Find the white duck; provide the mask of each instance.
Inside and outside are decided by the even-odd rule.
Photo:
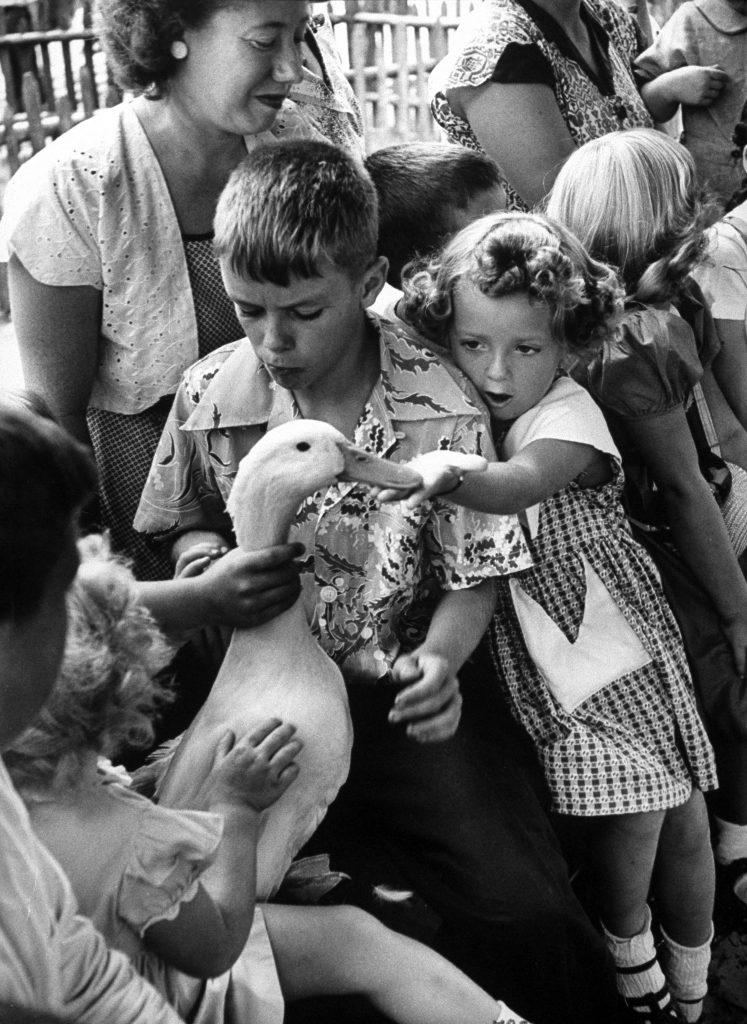
[[[240,736],[273,715],[295,725],[304,746],[299,758],[300,775],[276,803],[265,811],[257,857],[257,897],[265,900],[277,889],[297,851],[315,830],[348,774],[352,733],[342,673],[312,638],[300,596],[292,608],[264,625],[235,631],[218,675],[206,701],[175,751],[157,789],[158,800],[172,806],[186,806],[210,769],[217,740],[229,728]],[[406,466],[381,459],[351,445],[339,431],[324,422],[297,419],[270,430],[240,463],[228,504],[239,546],[248,552],[284,542],[303,498],[339,480],[353,480],[408,493],[421,482],[418,474]]]

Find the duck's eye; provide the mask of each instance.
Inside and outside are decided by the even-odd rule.
[[[308,451],[311,446],[308,442],[299,442],[296,446],[297,450],[302,451]]]

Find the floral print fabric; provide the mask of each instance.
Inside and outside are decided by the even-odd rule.
[[[447,90],[467,86],[477,87],[490,81],[503,52],[512,43],[536,47],[550,66],[554,79],[554,91],[558,106],[571,136],[577,146],[613,131],[635,127],[653,127],[653,123],[639,94],[631,69],[638,50],[638,39],[632,19],[617,3],[606,0],[585,0],[585,9],[608,37],[608,58],[613,90],[605,92],[558,43],[547,39],[522,4],[514,0],[485,0],[484,4],[466,18],[457,33],[453,50],[437,66],[431,76],[432,112],[449,141],[477,150],[482,149],[468,122],[451,110],[446,95]],[[508,209],[527,209],[526,204],[504,178]]]
[[[514,516],[489,516],[459,508],[442,499],[409,512],[396,503],[381,506],[354,483],[338,483],[305,499],[289,537],[306,545],[302,579],[307,616],[324,650],[339,664],[348,679],[376,680],[384,676],[401,650],[412,648],[424,637],[433,609],[444,590],[473,587],[487,578],[529,567],[530,561],[519,522]],[[290,393],[274,387],[247,340],[229,345],[196,364],[185,375],[156,455],[135,522],[136,529],[160,535],[200,528],[231,530],[224,505],[241,459],[267,430],[299,415]],[[381,374],[355,431],[354,443],[377,455],[402,463],[423,452],[439,448],[494,456],[484,419],[437,358],[382,321],[380,328]]]

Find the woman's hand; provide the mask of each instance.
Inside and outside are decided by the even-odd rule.
[[[434,450],[418,456],[407,464],[419,473],[422,479],[422,485],[405,498],[406,508],[413,509],[428,499],[453,492],[461,483],[465,473],[484,472],[489,464],[486,459],[480,456],[442,450]],[[382,489],[377,496],[380,502],[399,500],[403,498],[402,492],[393,489]]]
[[[241,806],[259,812],[274,804],[297,777],[300,769],[296,760],[304,745],[295,734],[296,726],[282,723],[280,719],[272,718],[238,740],[231,730],[224,733],[217,745],[213,766],[205,781],[199,803],[212,809],[225,805]]]

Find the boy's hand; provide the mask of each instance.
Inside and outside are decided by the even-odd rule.
[[[303,544],[289,543],[249,553],[239,548],[232,549],[209,564],[198,580],[206,606],[206,624],[218,624],[238,628],[249,628],[269,621],[292,606],[300,593],[299,567],[294,560],[304,553]]]
[[[438,742],[448,739],[456,732],[461,716],[462,699],[457,677],[449,671],[447,659],[441,655],[421,651],[400,656],[392,667],[392,675],[396,683],[403,687],[396,696],[388,718],[391,724],[406,723],[407,736],[419,742]]]
[[[206,781],[206,788],[201,801],[210,808],[224,804],[245,806],[258,812],[270,807],[279,798],[298,776],[300,770],[296,760],[304,745],[295,735],[295,726],[282,723],[280,719],[272,718],[238,740],[230,729],[221,738],[217,746],[213,766]]]
[[[718,98],[731,77],[717,65],[713,66],[689,66],[675,69],[668,72],[667,89],[673,100],[685,105],[696,106],[709,106]]]
[[[406,498],[405,504],[408,509],[413,509],[427,500],[442,494],[447,494],[458,487],[464,474],[471,472],[484,472],[488,465],[487,460],[481,456],[441,450],[436,450],[424,453],[410,461],[408,465],[419,473],[422,479],[422,485],[407,496],[394,489],[384,489],[378,493],[378,499],[382,502],[398,500]]]

